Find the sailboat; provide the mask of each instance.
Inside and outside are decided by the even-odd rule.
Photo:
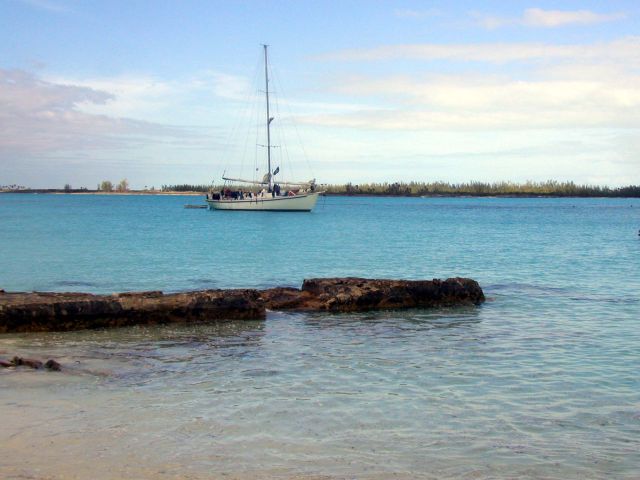
[[[215,210],[295,211],[308,212],[314,208],[319,196],[322,192],[318,191],[315,179],[304,182],[276,182],[275,177],[279,172],[279,166],[272,170],[272,161],[271,152],[273,147],[271,143],[271,124],[274,119],[271,115],[270,111],[268,61],[267,45],[263,45],[264,55],[266,116],[266,134],[267,172],[260,181],[235,178],[223,176],[224,183],[232,181],[234,185],[241,184],[252,185],[245,190],[233,190],[225,188],[218,192],[210,191],[207,195],[206,200],[210,209]]]

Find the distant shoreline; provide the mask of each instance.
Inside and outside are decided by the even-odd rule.
[[[136,190],[130,190],[121,192],[115,191],[110,192],[95,190],[76,190],[66,191],[63,189],[23,189],[21,190],[0,190],[0,194],[5,193],[36,194],[58,194],[81,195],[181,195],[204,196],[206,192],[186,191],[188,192],[170,191],[156,191],[144,190],[140,191]]]
[[[410,198],[640,198],[640,195],[589,195],[553,193],[520,193],[516,192],[502,193],[469,193],[465,192],[429,193],[420,194],[402,193],[397,194],[370,192],[324,192],[324,196],[347,197],[387,197]],[[84,195],[99,195],[134,196],[149,195],[172,196],[205,196],[206,192],[194,191],[129,190],[122,192],[115,191],[110,192],[95,190],[76,190],[66,191],[62,189],[22,189],[20,190],[0,190],[0,194],[7,193],[25,194]]]

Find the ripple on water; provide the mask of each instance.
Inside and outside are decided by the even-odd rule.
[[[3,447],[0,476],[23,478],[279,478],[479,478],[636,479],[640,461],[640,398],[639,261],[635,209],[620,208],[620,201],[540,199],[327,199],[326,208],[297,219],[293,230],[288,216],[257,217],[218,215],[213,212],[183,212],[184,198],[95,200],[90,209],[70,196],[26,207],[0,205],[4,226],[0,286],[28,290],[39,284],[96,291],[245,287],[284,284],[298,286],[305,276],[438,277],[457,275],[478,278],[491,300],[479,308],[397,311],[337,315],[270,312],[266,321],[128,328],[115,330],[0,336],[0,353],[58,359],[65,367],[63,373],[0,369],[0,441]],[[84,232],[77,236],[62,232],[56,211],[72,212],[66,227]],[[314,242],[300,244],[298,232],[313,232]],[[124,218],[136,223],[137,229],[121,229]],[[223,252],[204,240],[214,235]],[[44,252],[39,240],[46,234],[50,240]]]

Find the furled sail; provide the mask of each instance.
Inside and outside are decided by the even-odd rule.
[[[223,180],[227,181],[245,183],[259,185],[263,185],[268,184],[268,180],[260,181],[233,178],[223,177]]]
[[[269,181],[269,174],[265,174],[262,181],[258,181],[242,179],[235,178],[223,177],[223,180],[228,181],[259,185],[268,185]],[[312,179],[308,181],[302,181],[298,182],[292,181],[287,181],[277,182],[282,186],[307,187],[316,186],[316,179]]]
[[[310,180],[305,182],[306,181],[296,182],[289,182],[285,181],[281,182],[277,182],[282,186],[290,186],[305,187],[309,187],[314,186],[315,188],[316,182],[315,178]]]

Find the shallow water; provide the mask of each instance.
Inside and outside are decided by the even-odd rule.
[[[65,372],[0,370],[0,478],[366,478],[609,478],[636,479],[640,471],[640,245],[640,200],[327,198],[313,214],[244,214],[182,209],[195,197],[123,197],[0,195],[0,285],[7,290],[47,289],[103,292],[127,289],[179,290],[208,287],[298,285],[304,277],[347,275],[405,278],[468,276],[479,280],[490,300],[480,308],[382,312],[350,315],[270,313],[266,321],[0,336],[0,354],[59,359]]]

